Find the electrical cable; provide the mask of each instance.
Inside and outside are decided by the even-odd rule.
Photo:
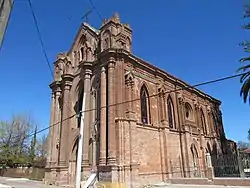
[[[103,18],[97,9],[92,0],[89,0],[90,3],[93,8],[97,13],[101,21],[103,21]]]
[[[204,82],[199,83],[191,86],[188,86],[172,90],[164,92],[164,94],[167,94],[173,92],[179,91],[184,89],[193,88],[200,86],[206,85],[223,81],[231,79],[242,76],[245,73],[240,73],[242,74],[237,74],[232,76],[228,76],[217,79],[212,80]],[[70,117],[58,122],[51,125],[45,128],[38,131],[36,132],[38,133],[42,132],[56,125],[61,123],[62,122],[72,118],[80,114],[76,113],[70,116]],[[136,99],[130,100],[114,104],[112,104],[101,107],[100,108],[99,110],[109,107],[114,106],[125,104],[130,102],[134,102],[138,100],[140,100],[140,98],[138,98]],[[98,109],[94,108],[92,109],[90,109],[83,111],[78,112],[80,113],[93,111]],[[158,94],[149,95],[148,98],[155,97],[163,93],[156,93]],[[34,133],[27,136],[29,137],[34,135]]]
[[[49,61],[48,56],[45,49],[44,43],[42,39],[41,33],[39,28],[37,19],[35,14],[34,11],[31,1],[32,0],[28,0],[29,5],[34,21],[38,35],[39,39],[42,49],[42,51],[44,55],[45,59],[47,63],[48,68],[49,66],[50,73],[53,79],[53,71]]]
[[[38,35],[39,39],[42,49],[42,51],[44,55],[47,65],[49,69],[50,73],[53,79],[54,76],[52,68],[49,61],[48,56],[46,52],[44,44],[41,33],[39,27],[39,26],[34,10],[33,6],[31,2],[31,0],[28,0],[29,5],[34,21]],[[72,112],[72,111],[67,104],[66,105],[71,112]]]

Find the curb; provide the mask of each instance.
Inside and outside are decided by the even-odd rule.
[[[8,185],[0,184],[0,188],[13,188],[13,187]]]

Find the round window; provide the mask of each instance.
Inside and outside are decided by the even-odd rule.
[[[186,104],[185,107],[185,115],[186,119],[191,119],[191,108],[189,104]]]

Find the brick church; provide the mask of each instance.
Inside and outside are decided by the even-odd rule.
[[[99,181],[119,183],[124,184],[128,187],[135,187],[146,183],[167,181],[172,178],[207,177],[207,153],[222,153],[222,147],[225,139],[220,108],[221,102],[201,91],[191,87],[186,83],[138,57],[132,54],[132,30],[129,25],[121,22],[116,12],[110,19],[104,20],[100,29],[96,29],[86,23],[82,24],[69,51],[58,55],[54,65],[54,79],[50,86],[52,93],[52,98],[50,119],[49,148],[46,167],[45,181],[50,184],[65,185],[75,185],[75,180],[78,138],[80,122],[78,115],[82,109],[83,93],[86,92],[86,109],[84,121],[83,153],[82,168],[82,180],[87,180],[91,171],[98,171]]]

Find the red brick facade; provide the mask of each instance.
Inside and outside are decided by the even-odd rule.
[[[52,90],[51,120],[50,139],[50,148],[47,163],[46,182],[54,184],[74,184],[75,176],[77,137],[79,129],[76,114],[81,108],[82,92],[87,92],[83,153],[83,180],[87,177],[91,169],[98,170],[101,181],[105,178],[113,182],[125,182],[128,187],[153,182],[167,181],[172,178],[189,177],[207,177],[207,170],[206,153],[211,152],[216,148],[216,152],[221,152],[219,135],[225,134],[216,132],[223,127],[219,107],[221,102],[190,86],[184,82],[139,58],[132,54],[132,30],[128,24],[122,24],[117,14],[110,19],[105,21],[99,30],[93,28],[87,24],[82,24],[71,48],[67,53],[59,54],[55,63],[55,74],[54,81],[50,86]]]

